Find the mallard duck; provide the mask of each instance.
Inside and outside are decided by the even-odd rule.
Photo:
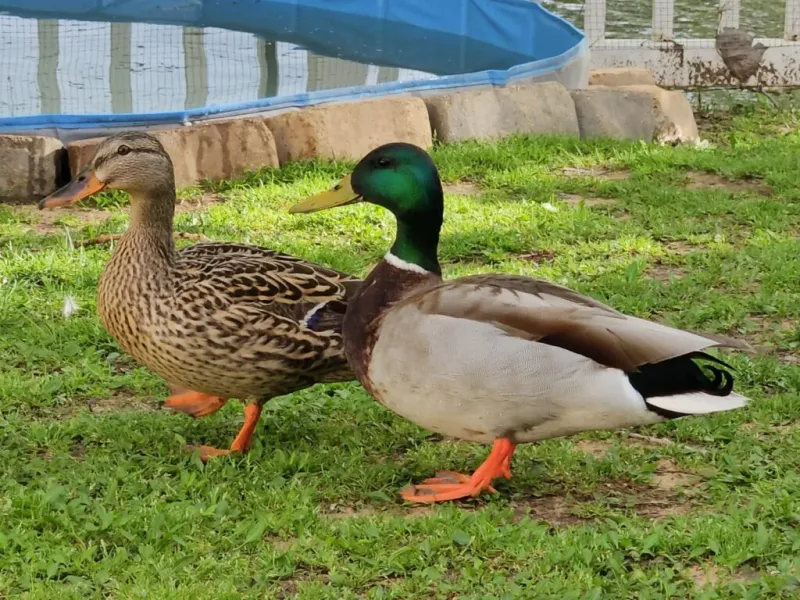
[[[443,192],[436,166],[426,151],[407,143],[392,143],[369,152],[335,188],[294,205],[289,211],[303,213],[364,201],[381,206],[392,212],[398,221],[394,244],[349,301],[343,325],[345,354],[359,381],[385,407],[426,429],[455,438],[494,445],[487,459],[471,476],[447,472],[406,489],[402,495],[411,502],[436,502],[475,496],[490,488],[494,478],[511,478],[511,461],[516,445],[598,429],[612,429],[651,424],[678,417],[730,410],[744,406],[749,400],[733,391],[731,368],[702,350],[712,347],[747,348],[745,343],[719,336],[687,332],[624,314],[567,288],[534,278],[502,274],[483,274],[443,282],[437,251],[443,216]]]
[[[271,398],[300,390],[317,383],[345,381],[354,379],[343,354],[341,330],[346,301],[359,282],[344,273],[260,247],[235,243],[200,243],[176,251],[173,239],[173,219],[176,197],[173,164],[158,139],[144,133],[123,133],[107,138],[98,147],[89,166],[64,187],[40,202],[40,209],[69,205],[103,190],[123,190],[131,194],[130,227],[120,239],[100,279],[97,300],[98,311],[107,331],[129,355],[167,381],[172,392],[164,406],[199,417],[218,411],[229,398],[252,399],[245,409],[245,423],[228,450],[199,446],[201,459],[248,449],[264,403]]]

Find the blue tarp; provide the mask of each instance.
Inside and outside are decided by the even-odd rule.
[[[101,0],[0,0],[0,11],[23,17],[114,22],[135,22],[221,28],[252,33],[267,39],[292,42],[319,54],[355,61],[418,70],[445,76],[433,80],[386,83],[257,100],[233,105],[211,106],[179,112],[139,115],[119,114],[97,115],[43,115],[0,119],[0,129],[43,126],[78,127],[87,125],[155,123],[196,119],[221,113],[312,104],[340,98],[397,92],[409,89],[458,87],[484,83],[501,84],[513,78],[558,69],[586,49],[584,35],[566,21],[528,0]]]

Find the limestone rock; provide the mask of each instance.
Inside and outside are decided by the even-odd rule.
[[[280,162],[303,160],[318,157],[333,159],[359,159],[378,146],[392,142],[407,142],[426,148],[432,145],[431,128],[424,102],[416,97],[404,96],[400,97],[388,97],[354,102],[330,104],[286,112],[265,118],[264,122],[274,135]]]
[[[541,83],[431,95],[425,98],[432,126],[438,139],[449,142],[471,139],[492,139],[517,134],[579,134],[578,121],[573,102],[567,89],[558,82]]]
[[[53,192],[67,177],[63,144],[56,138],[40,136],[0,135],[0,198],[16,199],[41,198]]]
[[[261,118],[248,118],[205,123],[200,125],[150,131],[163,145],[173,161],[177,188],[186,187],[207,179],[213,180],[233,178],[249,170],[279,166],[275,140]],[[75,174],[87,166],[102,138],[93,138],[69,143],[68,148],[70,171]]]
[[[607,69],[598,69],[590,72],[589,85],[619,86],[640,85],[656,85],[652,72],[645,68],[609,68]]]
[[[699,140],[698,128],[690,102],[682,92],[677,90],[668,90],[652,85],[634,85],[622,87],[622,89],[646,93],[651,96],[656,120],[656,129],[653,136],[656,141],[667,143],[675,143],[694,142]]]
[[[618,139],[628,139],[652,141],[657,128],[656,116],[653,107],[653,98],[649,93],[637,90],[599,86],[593,86],[585,90],[572,91],[572,97],[575,103],[582,138],[607,137]]]

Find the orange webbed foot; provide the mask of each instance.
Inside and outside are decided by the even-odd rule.
[[[231,453],[231,450],[225,449],[219,449],[211,446],[203,445],[187,445],[186,449],[191,452],[199,452],[199,457],[202,462],[206,463],[209,459],[222,456],[225,456]]]
[[[510,465],[515,448],[515,444],[505,437],[496,441],[489,456],[471,477],[459,473],[449,472],[443,472],[437,473],[436,477],[427,479],[423,483],[410,486],[402,492],[402,498],[409,502],[426,503],[441,502],[478,496],[485,491],[495,493],[495,489],[490,485],[493,480],[500,477],[511,478]]]
[[[205,445],[195,446],[187,446],[188,451],[199,451],[201,461],[206,462],[212,458],[223,456],[233,453],[243,453],[248,450],[252,441],[252,437],[261,414],[262,408],[259,403],[254,402],[247,405],[245,409],[245,422],[231,445],[230,449],[218,449],[214,447]]]
[[[183,412],[197,418],[203,417],[214,413],[222,408],[228,400],[221,397],[193,391],[187,391],[171,395],[164,403],[164,407],[171,410]]]

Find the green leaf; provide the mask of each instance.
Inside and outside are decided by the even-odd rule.
[[[468,545],[471,541],[471,536],[465,532],[461,530],[455,530],[452,535],[452,540],[456,545],[464,546]]]

